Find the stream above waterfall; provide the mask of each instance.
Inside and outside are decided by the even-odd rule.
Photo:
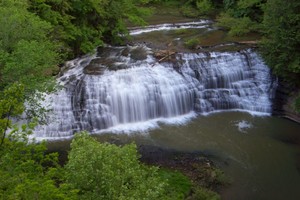
[[[142,41],[146,37],[157,38],[157,43],[149,45],[143,42],[136,43],[126,46],[98,48],[95,54],[69,61],[62,70],[58,79],[63,89],[54,94],[49,95],[44,103],[49,105],[53,112],[49,114],[48,125],[38,126],[33,135],[38,140],[48,139],[50,149],[67,149],[71,137],[77,132],[87,130],[101,140],[121,144],[134,141],[139,145],[150,145],[190,152],[195,151],[201,151],[210,158],[232,178],[232,185],[222,191],[222,199],[279,199],[300,199],[300,175],[299,151],[300,139],[300,125],[287,120],[271,116],[272,110],[272,104],[277,84],[276,78],[272,76],[269,69],[255,50],[251,48],[244,48],[237,51],[188,51],[178,52],[183,42],[174,31],[183,29],[187,29],[196,34],[202,34],[216,30],[212,22],[208,20],[202,20],[198,22],[156,25],[143,28],[132,28],[133,37]],[[160,62],[155,56],[156,47],[166,47],[175,43],[179,45],[174,48],[176,52],[166,59]],[[219,45],[235,45],[231,43]]]

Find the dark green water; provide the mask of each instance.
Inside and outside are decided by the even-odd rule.
[[[296,200],[300,199],[300,124],[284,119],[275,117],[256,117],[247,113],[235,112],[224,112],[212,114],[208,116],[200,116],[192,120],[186,124],[176,125],[167,125],[161,124],[160,127],[149,132],[124,134],[102,133],[95,136],[101,141],[106,141],[114,143],[129,143],[134,141],[139,145],[145,144],[152,145],[184,151],[200,151],[204,153],[215,162],[217,166],[224,170],[226,175],[231,178],[232,184],[221,191],[222,199],[229,200]],[[134,39],[137,41],[146,41],[152,44],[154,47],[182,49],[184,46],[183,40],[173,45],[175,37],[184,36],[188,38],[203,34],[206,30],[199,29],[199,30],[164,32],[155,32],[138,36]],[[69,140],[49,142],[49,150],[67,150],[70,142]]]
[[[222,192],[222,199],[254,200],[267,200],[300,199],[300,125],[291,121],[285,119],[274,117],[255,117],[246,113],[234,112],[227,112],[223,113],[218,113],[207,116],[201,116],[193,120],[189,124],[178,126],[171,126],[163,125],[158,129],[152,131],[148,134],[135,134],[131,136],[123,135],[113,135],[105,134],[98,137],[103,140],[115,141],[119,140],[129,142],[133,140],[140,144],[150,144],[185,151],[201,151],[205,153],[221,167],[232,180],[231,186],[225,188]],[[239,123],[246,126],[242,128],[238,126]]]
[[[185,151],[199,151],[203,152],[221,168],[232,181],[232,184],[221,191],[222,199],[229,200],[296,200],[300,199],[300,124],[285,119],[274,117],[254,117],[247,113],[235,112],[226,112],[222,113],[218,113],[207,116],[200,116],[196,118],[184,125],[162,125],[158,128],[147,133],[120,134],[104,133],[96,135],[99,140],[117,143],[128,143],[135,141],[138,145],[143,144],[153,145]],[[68,141],[61,141],[49,144],[60,149],[66,148]],[[243,124],[245,128],[241,128]]]

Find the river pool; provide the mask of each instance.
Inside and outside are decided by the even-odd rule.
[[[118,133],[104,132],[94,135],[101,141],[106,141],[114,143],[129,143],[134,141],[139,145],[149,145],[189,152],[194,151],[198,151],[202,152],[215,162],[217,166],[221,168],[230,179],[232,183],[221,191],[222,199],[229,200],[266,200],[270,199],[275,200],[281,200],[285,199],[294,200],[300,199],[300,125],[292,121],[282,118],[265,116],[261,117],[254,116],[243,112],[221,112],[203,116],[196,117],[190,121],[173,125],[160,124],[159,127],[149,131],[130,133]],[[49,145],[50,149],[66,149],[70,140],[63,140],[61,141],[52,141]]]

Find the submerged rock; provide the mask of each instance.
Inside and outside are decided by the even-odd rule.
[[[85,74],[94,75],[102,75],[107,68],[104,64],[103,66],[103,61],[105,61],[101,58],[95,58],[97,59],[93,59],[83,70],[83,71]]]
[[[141,46],[140,47],[132,48],[130,52],[130,58],[136,60],[143,60],[147,59],[147,54],[148,54],[146,49]]]
[[[230,183],[230,179],[224,175],[224,174],[221,170],[217,168],[215,163],[206,155],[202,152],[191,152],[177,151],[173,149],[168,149],[155,146],[147,145],[141,145],[138,149],[141,156],[140,160],[144,163],[161,167],[166,168],[177,170],[181,172],[188,177],[195,183],[200,186],[216,189],[221,186]]]

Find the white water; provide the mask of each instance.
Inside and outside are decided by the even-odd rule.
[[[202,20],[200,21],[194,22],[178,23],[174,24],[174,23],[171,24],[169,23],[154,25],[147,26],[142,28],[140,27],[134,27],[130,29],[130,35],[137,35],[145,33],[147,33],[155,31],[175,30],[180,29],[197,29],[208,28],[212,25],[212,21],[210,20]]]
[[[214,52],[207,54],[182,54],[181,57],[185,62],[182,69],[183,72],[190,81],[194,81],[197,86],[197,91],[195,109],[201,113],[208,113],[221,110],[235,109],[251,111],[264,114],[271,113],[272,109],[270,99],[274,93],[269,68],[264,64],[259,56],[250,50],[245,51],[229,53],[220,53]]]
[[[138,47],[120,47],[116,48],[106,48],[106,53],[72,61],[68,64],[70,69],[65,72],[59,79],[65,88],[52,96],[52,105],[53,113],[50,118],[48,126],[41,126],[36,129],[34,137],[38,139],[49,139],[68,138],[80,130],[85,130],[96,133],[107,131],[127,133],[134,131],[145,131],[158,127],[159,122],[174,124],[181,124],[196,116],[195,112],[199,114],[205,114],[227,110],[239,110],[261,115],[267,115],[271,113],[271,100],[273,93],[272,81],[269,70],[256,53],[249,50],[233,53],[189,53],[177,54],[178,63],[157,63],[151,55],[151,49],[139,47],[142,52],[143,48],[147,54],[146,59],[136,60],[131,57],[131,51]],[[84,69],[92,59],[100,59],[105,54],[104,60],[113,59],[113,64],[124,68],[114,71],[107,67],[101,75],[84,74]],[[121,53],[129,49],[129,54]],[[103,67],[103,62],[99,66]]]

